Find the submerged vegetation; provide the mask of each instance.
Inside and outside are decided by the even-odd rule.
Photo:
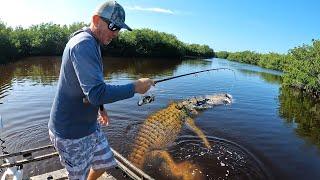
[[[46,23],[35,25],[25,29],[21,27],[18,27],[14,29],[10,27],[0,21],[0,64],[11,62],[22,57],[46,55],[61,55],[70,35],[75,31],[89,25],[82,23],[75,23],[71,25],[59,25],[50,23]],[[136,29],[138,30],[120,32],[119,36],[109,45],[103,48],[106,53],[107,54],[115,56],[138,57],[156,57],[177,58],[179,59],[188,56],[214,57],[214,52],[208,45],[188,44],[184,43],[177,39],[177,37],[171,34],[156,31],[148,29]]]
[[[320,96],[320,40],[312,40],[311,45],[303,45],[289,50],[287,54],[270,53],[266,54],[262,54],[250,51],[236,52],[230,52],[222,51],[216,53],[216,57],[240,62],[252,64],[271,69],[282,71],[284,72],[282,85],[296,87],[296,88],[310,93],[315,96],[319,98]]]

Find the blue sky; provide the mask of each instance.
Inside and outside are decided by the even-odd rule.
[[[237,51],[250,50],[263,53],[270,52],[286,53],[291,48],[305,44],[310,44],[312,39],[320,39],[320,1],[314,0],[206,0],[190,1],[186,0],[118,0],[119,3],[124,6],[127,14],[126,23],[133,28],[150,28],[159,31],[170,33],[175,35],[184,42],[190,43],[207,44],[216,51],[226,50],[227,51]],[[1,3],[0,10],[0,19],[9,26],[15,26],[19,25],[26,27],[44,22],[51,22],[61,24],[70,24],[74,22],[90,22],[92,11],[104,0],[9,0]]]

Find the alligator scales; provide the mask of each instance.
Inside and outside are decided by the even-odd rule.
[[[218,105],[229,104],[232,102],[232,97],[228,94],[215,94],[217,95],[204,96],[192,98],[176,103],[171,103],[168,107],[157,112],[149,116],[141,126],[135,139],[131,153],[129,156],[129,160],[139,168],[143,168],[147,159],[159,158],[163,159],[166,164],[171,171],[172,176],[184,179],[194,179],[193,175],[185,173],[196,167],[190,163],[186,162],[176,164],[170,156],[169,153],[164,150],[167,145],[171,143],[176,139],[182,128],[185,125],[189,126],[201,139],[206,147],[210,149],[210,145],[205,135],[195,124],[192,117],[198,114],[198,111],[214,107]]]

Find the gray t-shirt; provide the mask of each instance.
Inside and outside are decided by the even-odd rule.
[[[84,31],[77,34],[68,41],[63,53],[57,92],[52,107],[48,126],[51,131],[60,138],[71,139],[77,139],[88,135],[94,132],[97,128],[97,114],[99,105],[113,102],[129,98],[134,96],[134,84],[130,83],[125,85],[109,85],[104,82],[102,58],[101,56],[100,45],[93,35],[89,28],[83,28]],[[90,103],[87,104],[83,103],[83,97],[87,97]]]

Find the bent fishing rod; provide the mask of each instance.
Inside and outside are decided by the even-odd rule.
[[[158,80],[155,80],[154,83],[155,84],[166,81],[178,78],[185,76],[196,74],[204,72],[206,72],[218,70],[229,70],[233,71],[232,69],[226,68],[214,68],[210,69],[204,70],[188,73],[184,74],[170,77]],[[142,106],[144,104],[150,103],[155,100],[155,96],[153,95],[145,95],[147,96],[142,96],[141,100],[139,100],[137,104],[139,105],[137,106]]]
[[[229,70],[233,71],[232,69],[226,68],[214,68],[210,69],[204,70],[188,73],[184,74],[170,77],[154,81],[154,84],[158,84],[158,83],[174,79],[186,76],[200,73],[205,72],[221,70]],[[146,95],[147,96],[143,96],[138,102],[138,106],[140,106],[144,104],[151,103],[153,100],[154,102],[154,96]],[[83,102],[85,103],[89,103],[88,99],[87,98],[83,98]],[[99,108],[102,112],[104,108],[103,105],[100,105]]]

